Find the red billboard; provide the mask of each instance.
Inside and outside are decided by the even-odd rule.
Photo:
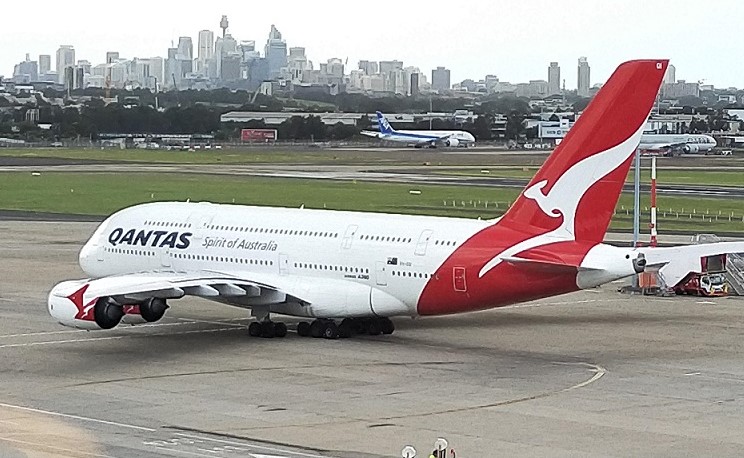
[[[277,129],[241,129],[241,141],[246,142],[251,142],[255,141],[262,142],[277,141]]]

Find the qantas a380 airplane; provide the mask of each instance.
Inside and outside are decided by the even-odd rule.
[[[298,335],[331,338],[359,333],[376,334],[394,332],[390,317],[453,314],[498,307],[590,288],[643,271],[646,259],[638,250],[608,246],[602,242],[667,65],[667,60],[642,60],[623,63],[605,84],[563,142],[556,149],[503,217],[488,221],[435,217],[178,202],[147,203],[122,210],[105,219],[82,249],[78,261],[89,279],[59,283],[48,295],[48,312],[63,325],[84,329],[110,329],[121,323],[133,324],[160,320],[172,300],[191,295],[250,310],[255,319],[248,328],[250,336],[283,337],[287,331],[285,323],[270,321],[270,313],[312,319],[298,324]],[[703,246],[715,251],[714,244]]]

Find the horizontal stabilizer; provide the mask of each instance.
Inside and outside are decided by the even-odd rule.
[[[667,286],[674,287],[691,272],[701,273],[701,258],[706,257],[734,253],[744,253],[744,242],[718,242],[684,246],[666,247],[644,247],[638,248],[639,252],[643,253],[648,265],[665,264],[659,272]]]
[[[589,267],[572,265],[558,262],[540,259],[533,259],[521,257],[501,257],[502,260],[516,267],[524,268],[545,272],[553,272],[557,273],[585,271],[590,270],[602,270]]]

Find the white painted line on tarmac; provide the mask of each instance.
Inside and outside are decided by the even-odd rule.
[[[48,331],[17,334],[0,335],[0,338],[13,338],[60,334],[73,333],[87,333],[91,331],[76,329],[74,330]],[[128,329],[129,327],[144,328],[153,328],[171,326],[178,326],[188,324],[193,324],[198,323],[198,321],[179,318],[179,320],[184,320],[179,322],[159,323],[145,323],[137,325],[131,325],[123,324],[121,329]],[[226,323],[217,323],[221,325]]]
[[[181,433],[175,433],[175,435],[184,437],[206,441],[211,441],[240,447],[261,449],[277,453],[281,453],[306,457],[313,458],[325,458],[321,455],[293,451],[289,451],[278,448],[258,445],[250,443],[243,443],[232,441],[196,435]]]
[[[226,328],[220,328],[205,330],[199,330],[185,331],[170,333],[149,334],[141,333],[125,335],[79,339],[74,339],[51,341],[34,342],[0,345],[0,349],[49,345],[63,344],[85,342],[112,340],[118,340],[137,337],[169,336],[178,335],[230,331],[237,329],[236,327],[228,327]]]
[[[155,432],[156,429],[134,425],[110,421],[80,416],[45,410],[37,409],[29,407],[15,405],[3,403],[0,403],[0,408],[3,408],[28,412],[76,420],[90,423],[105,424],[105,425],[150,432]]]
[[[695,303],[703,305],[714,305],[717,303],[713,301],[698,301]]]

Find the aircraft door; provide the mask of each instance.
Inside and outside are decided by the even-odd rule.
[[[466,271],[465,267],[453,267],[453,287],[456,292],[467,292],[466,275]]]
[[[434,231],[428,229],[423,231],[422,232],[417,243],[414,254],[420,256],[425,256],[428,244],[428,243]]]
[[[162,250],[161,255],[161,265],[164,267],[171,267],[171,253],[170,248],[166,248]]]
[[[347,228],[342,241],[342,249],[350,249],[355,235],[358,229],[358,225],[349,225]]]
[[[387,286],[388,272],[388,266],[385,262],[377,261],[376,264],[376,284],[379,286]]]
[[[284,254],[279,254],[279,271],[280,275],[287,275],[288,271],[289,262],[288,259],[288,255]]]

